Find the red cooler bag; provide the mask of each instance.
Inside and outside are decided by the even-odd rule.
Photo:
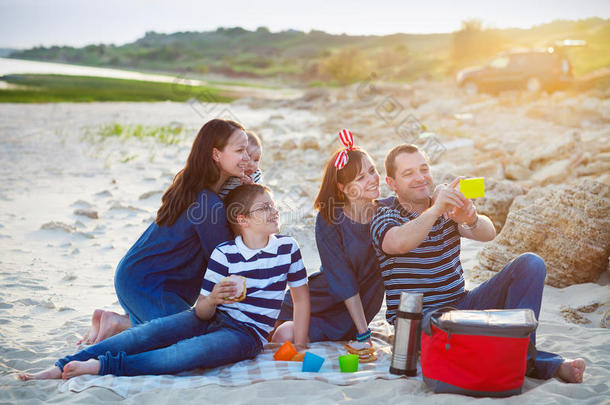
[[[503,397],[520,394],[526,373],[528,348],[531,359],[535,358],[535,348],[530,343],[529,335],[537,328],[537,321],[532,310],[528,309],[502,310],[456,310],[452,308],[442,308],[425,314],[422,322],[421,365],[424,380],[435,393],[456,393],[474,396]]]

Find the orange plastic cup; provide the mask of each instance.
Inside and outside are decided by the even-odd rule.
[[[289,341],[286,341],[276,352],[273,357],[275,361],[290,361],[294,356],[298,354],[297,350],[294,347]]]

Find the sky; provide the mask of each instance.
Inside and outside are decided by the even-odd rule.
[[[307,32],[314,29],[336,34],[365,35],[383,35],[397,33],[443,33],[457,31],[464,19],[479,18],[485,27],[503,28],[514,27],[526,28],[558,19],[579,19],[591,17],[610,18],[610,0],[425,0],[360,1],[326,0],[275,1],[267,0],[225,0],[221,1],[189,0],[0,0],[0,48],[27,48],[35,46],[65,45],[82,46],[93,43],[122,44],[131,42],[143,36],[146,31],[169,33],[180,31],[209,31],[221,27],[241,27],[252,30],[264,25],[274,32],[289,29],[295,29]]]

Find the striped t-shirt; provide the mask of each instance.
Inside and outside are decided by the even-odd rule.
[[[424,308],[437,307],[452,302],[465,294],[463,272],[460,261],[460,236],[457,224],[452,220],[439,217],[422,243],[416,248],[406,254],[394,255],[386,254],[381,248],[383,240],[386,234],[392,227],[399,226],[417,217],[419,213],[406,211],[395,196],[393,200],[388,206],[381,207],[376,213],[371,224],[371,231],[374,247],[379,263],[385,288],[387,309],[386,318],[388,322],[393,323],[399,305],[401,292],[405,291],[424,294],[423,301]]]
[[[223,184],[218,194],[221,199],[224,200],[230,191],[236,188],[241,185],[242,185],[242,181],[240,177],[232,176],[227,179]],[[262,179],[262,172],[259,167],[251,176],[253,183],[260,183]]]
[[[307,277],[297,242],[289,236],[277,235],[270,235],[268,245],[260,249],[250,249],[243,242],[240,235],[234,240],[222,243],[216,247],[210,257],[200,293],[206,297],[210,294],[215,284],[221,282],[223,278],[233,274],[245,277],[247,290],[245,299],[240,302],[218,305],[217,310],[223,312],[235,320],[254,330],[260,337],[264,345],[267,341],[266,338],[273,328],[279,314],[285,291],[287,285],[291,287],[298,287],[307,283]]]

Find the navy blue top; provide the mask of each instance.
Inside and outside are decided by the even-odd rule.
[[[354,339],[357,331],[344,301],[359,292],[367,323],[371,321],[380,310],[384,295],[384,288],[372,243],[369,223],[363,224],[353,221],[344,214],[342,210],[338,210],[336,223],[328,224],[318,212],[315,230],[317,247],[321,261],[320,271],[309,276],[309,286],[311,305],[310,331],[309,336],[312,341]],[[292,301],[290,293],[286,293],[279,319],[292,321]]]
[[[132,319],[140,322],[180,311],[180,301],[184,302],[187,307],[194,304],[200,292],[204,274],[210,256],[217,245],[233,238],[228,226],[223,202],[214,192],[204,189],[199,193],[195,202],[170,226],[160,226],[153,222],[126,254],[118,265],[115,281],[118,299]]]

